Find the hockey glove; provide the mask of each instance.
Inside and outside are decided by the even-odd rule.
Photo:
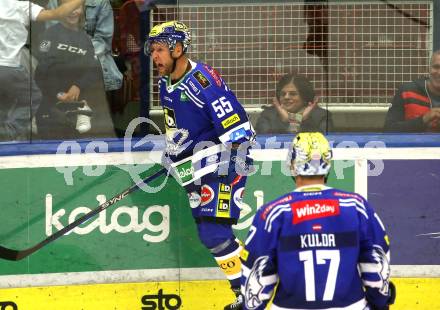
[[[379,307],[372,305],[374,304],[369,303],[371,310],[389,310],[389,305],[390,305],[394,304],[396,296],[396,288],[393,282],[390,281],[389,284],[389,297],[387,303],[384,307]]]
[[[249,142],[245,142],[238,147],[231,147],[221,155],[220,162],[218,167],[217,174],[221,183],[226,184],[231,184],[235,182],[238,177],[250,175],[254,170],[252,164],[252,160],[249,156]]]

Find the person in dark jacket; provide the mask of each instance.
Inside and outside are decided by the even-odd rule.
[[[92,42],[81,26],[84,22],[84,8],[80,7],[58,23],[47,29],[40,37],[37,56],[39,62],[35,74],[35,79],[43,94],[43,100],[36,117],[39,136],[44,139],[67,139],[105,137],[115,137],[113,126],[106,98],[102,73],[100,64],[95,54]],[[66,1],[61,0],[60,4]]]
[[[276,87],[276,96],[273,100],[272,106],[262,108],[264,109],[257,122],[256,131],[259,134],[284,134],[311,131],[324,133],[332,130],[333,126],[332,118],[329,111],[318,106],[318,98],[315,94],[314,88],[311,82],[304,76],[293,74],[287,74],[281,78]]]
[[[440,132],[440,50],[433,53],[431,60],[431,67],[429,77],[405,83],[399,88],[393,99],[385,120],[385,131],[404,132]]]

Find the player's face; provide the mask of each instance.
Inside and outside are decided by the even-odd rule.
[[[303,103],[301,98],[298,92],[296,87],[293,83],[289,83],[282,88],[280,92],[280,103],[283,108],[289,112],[293,113],[297,113],[303,107]]]
[[[431,62],[430,75],[430,86],[436,91],[440,93],[440,56],[439,54],[435,54],[432,58]]]
[[[157,69],[160,76],[165,76],[171,74],[173,66],[173,60],[170,55],[170,52],[168,47],[165,43],[161,43],[157,42],[158,43],[153,43],[150,48],[151,56],[152,59]]]

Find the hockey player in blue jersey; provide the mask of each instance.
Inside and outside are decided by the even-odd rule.
[[[294,138],[291,154],[288,159],[293,177],[297,186],[295,190],[261,207],[256,214],[246,240],[243,254],[241,287],[244,298],[244,309],[260,310],[265,308],[269,300],[273,297],[272,309],[294,310],[305,309],[326,309],[377,310],[387,309],[395,300],[395,287],[390,281],[389,244],[383,223],[366,200],[360,195],[324,186],[330,169],[332,154],[327,139],[320,133],[300,133]]]
[[[206,246],[229,281],[232,289],[237,296],[236,300],[223,309],[242,309],[242,297],[240,293],[240,285],[241,267],[240,254],[242,247],[232,230],[232,225],[237,223],[240,213],[239,205],[242,198],[247,175],[251,167],[251,159],[248,155],[250,145],[254,139],[254,131],[242,106],[216,70],[205,64],[190,60],[186,53],[191,41],[190,32],[186,25],[176,20],[154,26],[150,32],[145,48],[146,53],[150,55],[160,76],[159,85],[160,99],[164,112],[167,146],[164,161],[171,169],[173,175],[187,191],[201,242]]]

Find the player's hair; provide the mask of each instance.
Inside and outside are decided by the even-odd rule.
[[[281,90],[290,83],[292,83],[295,85],[304,105],[306,105],[310,102],[314,100],[316,94],[313,86],[311,82],[304,76],[297,74],[291,73],[283,76],[278,82],[276,86],[276,96],[279,101],[280,99]]]

